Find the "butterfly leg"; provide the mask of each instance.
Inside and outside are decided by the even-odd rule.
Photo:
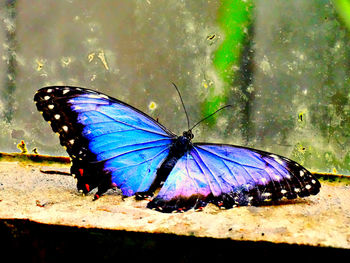
[[[194,210],[197,211],[202,211],[203,209],[208,203],[205,201],[198,199],[194,207]]]
[[[109,174],[105,174],[103,180],[102,179],[99,185],[98,184],[98,189],[94,196],[93,201],[97,200],[98,199],[108,190],[114,186],[111,181],[111,175]]]
[[[151,198],[153,196],[154,192],[152,191],[146,191],[142,192],[139,192],[135,193],[135,196],[136,200],[145,200],[145,199],[147,200]]]
[[[157,176],[156,178],[148,190],[143,192],[139,192],[135,193],[136,200],[142,200],[149,199],[153,196],[155,191],[160,188],[166,179],[170,172],[172,170],[178,159],[179,158],[173,157],[168,157],[164,162],[160,168],[158,168],[157,172]]]

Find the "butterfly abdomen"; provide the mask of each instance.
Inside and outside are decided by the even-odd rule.
[[[183,136],[180,136],[174,140],[170,147],[168,155],[157,170],[156,178],[153,182],[148,191],[144,192],[140,192],[136,193],[137,199],[144,199],[150,197],[148,196],[153,196],[154,192],[161,187],[162,183],[166,180],[168,176],[180,158],[187,152],[191,149],[192,145],[190,139]]]

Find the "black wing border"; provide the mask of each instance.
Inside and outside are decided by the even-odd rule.
[[[71,97],[72,99],[76,95],[80,95],[84,92],[92,94],[96,94],[105,96],[105,99],[108,99],[113,102],[120,104],[129,108],[140,114],[148,119],[163,130],[168,134],[170,138],[175,138],[179,137],[163,125],[150,116],[144,112],[131,105],[127,103],[110,96],[102,92],[86,88],[76,86],[64,85],[54,85],[52,86],[48,86],[41,88],[37,91],[38,93],[43,90],[52,89],[56,88],[63,89],[65,88],[72,89],[72,91],[77,91],[77,93],[72,94],[63,95],[62,98],[66,99]],[[56,97],[56,99],[58,98],[60,97]]]

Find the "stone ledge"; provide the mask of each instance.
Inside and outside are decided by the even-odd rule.
[[[40,172],[40,165],[26,162],[0,162],[0,218],[13,219],[27,219],[44,224],[131,231],[135,232],[160,233],[234,240],[239,241],[266,241],[276,243],[282,243],[339,248],[350,248],[350,187],[347,183],[322,181],[321,191],[318,195],[302,199],[280,202],[274,205],[258,207],[240,207],[222,211],[213,205],[209,205],[201,212],[189,211],[184,213],[168,214],[157,212],[146,208],[147,201],[136,201],[134,197],[123,198],[115,191],[111,191],[97,201],[92,201],[93,193],[83,197],[76,190],[75,181],[72,177],[53,174],[44,174]],[[50,169],[58,169],[53,164]],[[69,170],[68,166],[62,169]]]

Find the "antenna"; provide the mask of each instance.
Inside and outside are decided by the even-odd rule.
[[[199,124],[205,120],[209,118],[220,111],[228,107],[234,107],[231,105],[226,105],[222,107],[217,110],[203,119],[198,122],[190,129],[188,130],[192,131],[192,129],[193,129]]]
[[[186,115],[188,128],[190,131],[190,124],[188,114],[185,107],[184,103],[178,88],[175,83],[172,82],[173,85],[177,91],[179,95],[182,105]]]

